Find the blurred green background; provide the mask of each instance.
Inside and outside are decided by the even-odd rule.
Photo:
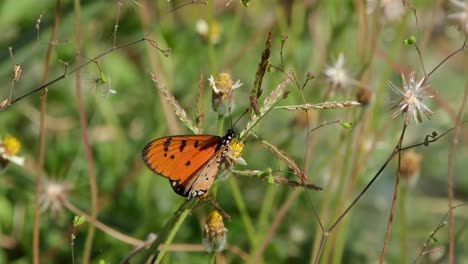
[[[151,139],[169,135],[190,133],[169,108],[168,115],[163,111],[165,99],[160,96],[148,73],[155,73],[194,120],[201,73],[204,81],[204,133],[217,134],[216,115],[211,109],[211,93],[207,78],[228,71],[234,81],[239,80],[245,85],[234,91],[235,108],[231,119],[236,120],[249,106],[249,96],[268,33],[272,32],[271,63],[288,73],[292,69],[301,87],[309,71],[316,77],[303,88],[288,84],[289,95],[279,105],[355,100],[363,88],[372,95],[368,105],[334,110],[310,110],[307,117],[300,111],[273,110],[253,129],[257,135],[280,148],[304,168],[313,183],[325,187],[321,192],[300,191],[291,198],[294,189],[289,186],[270,184],[254,177],[233,176],[217,183],[217,202],[233,219],[226,222],[228,249],[218,255],[218,263],[243,263],[260,253],[262,263],[309,263],[315,259],[321,231],[310,202],[317,211],[324,226],[328,227],[377,172],[395,147],[403,125],[403,117],[391,118],[390,101],[399,99],[387,85],[388,81],[401,86],[400,73],[414,71],[422,77],[422,68],[415,47],[403,45],[403,40],[413,34],[417,38],[427,73],[463,44],[464,36],[446,18],[457,7],[438,1],[412,1],[418,17],[417,25],[412,11],[399,1],[253,1],[246,7],[239,1],[208,1],[208,5],[196,3],[171,11],[189,1],[81,1],[82,60],[86,61],[112,48],[114,28],[120,3],[116,46],[142,39],[146,34],[162,49],[172,49],[168,57],[144,41],[115,50],[99,59],[99,66],[109,81],[103,85],[96,84],[102,73],[93,62],[81,70],[82,91],[99,192],[99,220],[105,225],[143,241],[149,233],[158,233],[185,199],[174,193],[167,180],[154,174],[143,165],[140,151]],[[18,154],[27,160],[24,166],[9,165],[0,172],[0,263],[31,263],[33,214],[39,150],[40,93],[35,93],[0,112],[0,138],[11,135],[20,140],[22,148]],[[435,229],[447,211],[447,184],[448,156],[453,133],[428,146],[414,149],[421,157],[419,177],[401,181],[400,194],[385,263],[411,263],[417,256],[429,234]],[[46,141],[43,189],[48,190],[52,182],[68,188],[66,200],[88,213],[91,201],[88,173],[77,105],[75,74],[49,86],[45,118]],[[53,23],[56,1],[5,0],[0,3],[0,100],[8,98],[12,81],[12,61],[7,47],[13,47],[14,62],[22,66],[22,79],[14,84],[13,99],[41,86],[45,67],[45,58]],[[320,263],[376,263],[384,242],[397,168],[395,158],[379,178],[330,236]],[[453,126],[467,83],[467,49],[450,59],[430,77],[433,100],[424,101],[434,113],[433,118],[417,126],[412,122],[405,137],[404,145],[418,143],[435,130],[440,134]],[[42,197],[40,249],[42,263],[72,263],[70,237],[73,232],[76,236],[74,247],[75,260],[80,263],[87,232],[87,223],[73,231],[73,213],[61,206],[47,208],[47,192]],[[60,18],[48,73],[49,81],[62,75],[68,62],[68,70],[75,69],[76,39],[73,1],[61,1]],[[246,140],[242,156],[247,162],[246,166],[237,165],[236,169],[265,170],[270,167],[277,175],[297,180],[286,165],[254,139]],[[97,229],[92,252],[92,263],[117,263],[130,253],[134,247]],[[468,201],[466,129],[465,125],[461,131],[453,162],[455,205]],[[212,208],[205,204],[195,209],[176,235],[174,244],[201,246],[203,223]],[[455,209],[455,264],[468,262],[467,206]],[[323,70],[335,64],[341,52],[345,59],[344,66],[353,82],[334,92]],[[427,249],[440,248],[424,256],[419,263],[447,263],[448,228],[444,227],[436,235],[437,241]],[[197,247],[195,253],[184,250],[167,253],[163,263],[207,263],[210,255]],[[265,75],[261,102],[286,77],[281,71],[273,69]],[[307,130],[336,119],[353,123],[353,129],[345,129],[336,124],[323,127],[307,135]],[[240,132],[248,121],[246,116],[234,128]],[[232,192],[239,185],[242,200],[237,199]],[[208,32],[199,31],[200,21],[205,21]],[[288,37],[281,50],[281,36]],[[108,89],[116,90],[116,94],[105,95]],[[231,128],[227,120],[224,129]]]

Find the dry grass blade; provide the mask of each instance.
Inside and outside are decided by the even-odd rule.
[[[197,115],[195,119],[196,124],[200,131],[201,131],[204,123],[204,110],[203,106],[204,90],[204,77],[203,73],[200,73],[199,83],[199,87],[197,99],[197,105],[196,109],[197,111]]]
[[[236,175],[257,178],[262,180],[267,181],[270,183],[295,187],[304,187],[307,189],[319,190],[323,190],[323,188],[313,184],[309,183],[308,184],[286,178],[282,176],[278,176],[272,175],[269,173],[263,173],[262,171],[256,170],[232,170],[231,172]]]
[[[190,130],[195,134],[200,134],[201,132],[199,128],[189,119],[185,111],[177,101],[170,91],[167,88],[164,84],[162,84],[158,77],[151,73],[150,72],[151,77],[154,82],[156,86],[166,98],[166,99],[176,114],[179,118],[187,127]]]
[[[257,113],[258,108],[259,107],[255,108],[256,102],[257,100],[261,95],[263,91],[262,86],[263,79],[268,66],[270,61],[270,55],[272,35],[270,31],[265,45],[265,49],[262,55],[260,63],[258,64],[255,81],[254,80],[254,85],[251,92],[250,99],[252,103],[252,107],[256,114],[259,115],[258,111]]]
[[[263,115],[273,108],[274,105],[281,99],[283,99],[288,92],[286,88],[286,86],[289,82],[288,78],[283,81],[283,82],[279,84],[277,88],[274,90],[266,97],[260,110],[261,114]]]
[[[253,110],[253,111],[258,117],[260,114],[260,110],[258,104],[258,99],[251,95],[249,96],[250,102],[250,106]]]
[[[354,101],[345,101],[343,102],[325,102],[316,104],[312,104],[308,103],[299,105],[279,106],[275,107],[275,109],[283,109],[291,111],[301,110],[316,109],[338,109],[348,107],[358,106],[362,105],[358,102]]]
[[[288,92],[286,88],[286,86],[289,82],[291,80],[287,77],[284,81],[279,84],[275,90],[274,90],[266,97],[262,106],[259,110],[259,114],[255,113],[247,124],[245,129],[241,132],[239,138],[243,139],[259,121],[261,118],[277,104],[279,100],[283,99]]]
[[[276,146],[264,140],[261,140],[261,143],[265,146],[272,152],[281,160],[285,162],[289,168],[293,170],[296,175],[305,183],[310,183],[310,181],[306,174],[304,172],[294,160],[286,153],[280,149]]]

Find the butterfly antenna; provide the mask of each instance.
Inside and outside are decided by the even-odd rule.
[[[229,107],[229,112],[228,110],[229,115],[230,123],[231,126],[230,126],[232,130],[233,126],[232,117],[231,107]]]
[[[233,123],[235,124],[232,124],[232,118],[231,121],[231,128],[235,128],[234,127],[243,116],[248,113],[249,109],[246,109],[242,115]]]

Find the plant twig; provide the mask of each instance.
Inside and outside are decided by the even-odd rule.
[[[89,181],[91,194],[91,199],[90,218],[92,222],[96,221],[98,210],[98,191],[94,167],[94,162],[89,139],[86,114],[81,92],[81,78],[80,69],[77,69],[76,74],[76,92],[80,123],[87,164]],[[76,39],[76,47],[79,52],[82,48],[81,31],[81,5],[79,0],[74,0],[75,29]],[[86,238],[83,255],[83,263],[86,264],[90,262],[91,251],[95,233],[95,224],[90,224],[88,230],[88,234]],[[77,65],[82,65],[81,56],[78,51],[76,58]]]
[[[401,172],[400,173],[401,159],[401,154],[400,150],[403,142],[404,137],[408,123],[406,122],[405,121],[399,141],[397,145],[396,150],[398,153],[398,160],[397,173],[396,177],[395,182],[393,197],[390,214],[387,227],[386,233],[385,240],[381,254],[379,263],[381,264],[384,263],[385,257],[386,252],[392,228],[393,223],[393,219],[397,202],[398,193],[399,189],[399,183]]]
[[[40,223],[40,198],[42,191],[42,182],[43,170],[45,159],[45,116],[47,100],[47,92],[45,89],[41,97],[40,127],[39,138],[39,149],[37,169],[36,188],[34,203],[33,232],[33,264],[39,264],[39,259],[40,251],[39,253]],[[61,4],[60,0],[56,0],[55,13],[53,25],[50,37],[51,40],[55,39],[56,33],[60,19],[60,14]],[[49,42],[44,65],[45,66],[42,83],[47,83],[50,62],[52,54],[53,45]]]
[[[457,143],[458,145],[458,137],[462,124],[461,120],[465,107],[468,94],[468,84],[465,88],[463,100],[456,118],[454,131],[453,136],[450,145],[450,151],[448,157],[447,187],[448,197],[448,203],[449,213],[448,211],[449,220],[448,224],[449,228],[449,242],[448,263],[452,264],[454,260],[454,246],[455,238],[454,225],[453,202],[454,198],[453,181],[453,164],[455,156],[456,148]]]
[[[460,204],[451,208],[449,208],[448,212],[444,215],[437,226],[430,234],[425,241],[423,246],[420,251],[420,252],[416,258],[413,262],[413,264],[417,263],[418,260],[429,251],[426,251],[426,250],[429,245],[430,242],[434,240],[436,233],[445,226],[447,225],[446,219],[448,216],[450,211],[452,210],[452,211],[458,208],[458,207],[467,206],[468,204],[468,203],[462,203],[464,204]]]

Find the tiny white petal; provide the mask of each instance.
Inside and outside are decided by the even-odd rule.
[[[233,84],[232,89],[235,89],[240,87],[244,84],[239,81],[241,80],[237,80],[236,83]]]
[[[208,79],[210,83],[210,85],[215,93],[218,94],[220,91],[216,86],[214,77],[211,74],[210,77]]]

